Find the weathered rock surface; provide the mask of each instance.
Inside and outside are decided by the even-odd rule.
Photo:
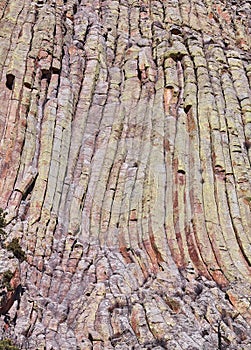
[[[18,238],[28,260],[20,263],[4,250],[0,250],[0,272],[2,276],[9,268],[13,274],[12,290],[4,292],[13,303],[7,311],[5,299],[1,301],[1,337],[11,337],[21,349],[95,349],[194,349],[251,349],[250,323],[251,259],[251,70],[250,1],[190,0],[139,0],[91,0],[0,0],[0,100],[1,104],[0,119],[0,207],[7,211],[7,239]],[[17,298],[15,292],[21,283],[24,293]]]

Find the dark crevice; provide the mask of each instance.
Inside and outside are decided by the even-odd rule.
[[[171,52],[170,54],[170,58],[172,58],[175,62],[182,61],[182,60],[185,55],[184,53],[178,52],[174,52],[176,53]]]
[[[73,14],[74,16],[77,12],[77,6],[75,3],[73,6]]]
[[[182,34],[182,30],[178,27],[177,26],[173,26],[170,30],[171,34],[176,35],[181,35]]]
[[[54,67],[52,67],[52,74],[60,74],[61,70],[61,69]]]
[[[191,105],[186,105],[184,108],[185,113],[188,114],[190,111],[192,107]]]
[[[203,338],[204,337],[209,335],[209,332],[207,330],[203,330],[202,333]]]
[[[251,142],[247,140],[246,141],[245,140],[243,144],[247,151],[251,148]]]
[[[34,188],[36,181],[38,175],[36,175],[29,186],[23,194],[22,199],[22,200],[26,200],[28,195],[31,194]]]
[[[87,39],[88,34],[89,35],[92,25],[91,23],[88,23],[84,36],[82,42],[85,43]]]
[[[142,73],[140,69],[139,68],[137,69],[138,73],[138,78],[141,83],[142,80]]]
[[[47,70],[42,70],[42,73],[41,80],[46,79],[49,85],[51,78],[51,72]]]
[[[11,74],[7,74],[6,77],[6,87],[10,90],[14,89],[13,88],[14,83],[15,79],[15,76],[14,75],[10,73]]]
[[[106,42],[108,38],[108,33],[107,32],[103,34],[103,36]]]
[[[222,350],[222,338],[221,329],[220,327],[221,323],[219,320],[218,327],[218,350]]]
[[[198,296],[202,293],[203,289],[203,286],[201,284],[197,284],[194,290],[197,296]]]
[[[29,89],[31,89],[31,87],[32,87],[30,82],[24,82],[24,86]]]

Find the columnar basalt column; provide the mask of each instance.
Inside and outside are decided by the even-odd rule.
[[[0,206],[6,213],[6,237],[1,239],[0,260],[0,278],[2,282],[2,296],[0,308],[0,337],[11,338],[18,348],[35,350],[142,349],[248,349],[251,345],[250,327],[251,257],[251,44],[251,1],[189,0],[34,0],[0,0],[0,139]],[[6,248],[15,237],[27,257],[20,260],[15,252]]]

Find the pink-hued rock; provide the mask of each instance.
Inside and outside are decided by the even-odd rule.
[[[0,337],[10,337],[20,348],[31,349],[230,349],[248,349],[250,342],[250,320],[249,295],[251,279],[250,220],[251,198],[251,118],[250,7],[247,1],[229,1],[224,4],[218,0],[139,1],[97,0],[0,0],[1,43],[0,48],[0,207],[6,211],[6,235],[1,234],[0,265],[1,298],[0,311]],[[17,238],[26,255],[24,262],[6,249],[13,238]]]

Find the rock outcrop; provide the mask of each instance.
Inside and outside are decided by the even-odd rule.
[[[2,281],[12,273],[2,295],[0,325],[2,338],[10,338],[22,349],[98,350],[105,349],[191,349],[251,350],[250,322],[251,258],[251,89],[251,46],[250,1],[193,0],[91,0],[0,0],[0,106],[0,207],[6,211],[7,235],[0,251],[0,271]],[[4,247],[16,238],[27,256],[22,262]]]

